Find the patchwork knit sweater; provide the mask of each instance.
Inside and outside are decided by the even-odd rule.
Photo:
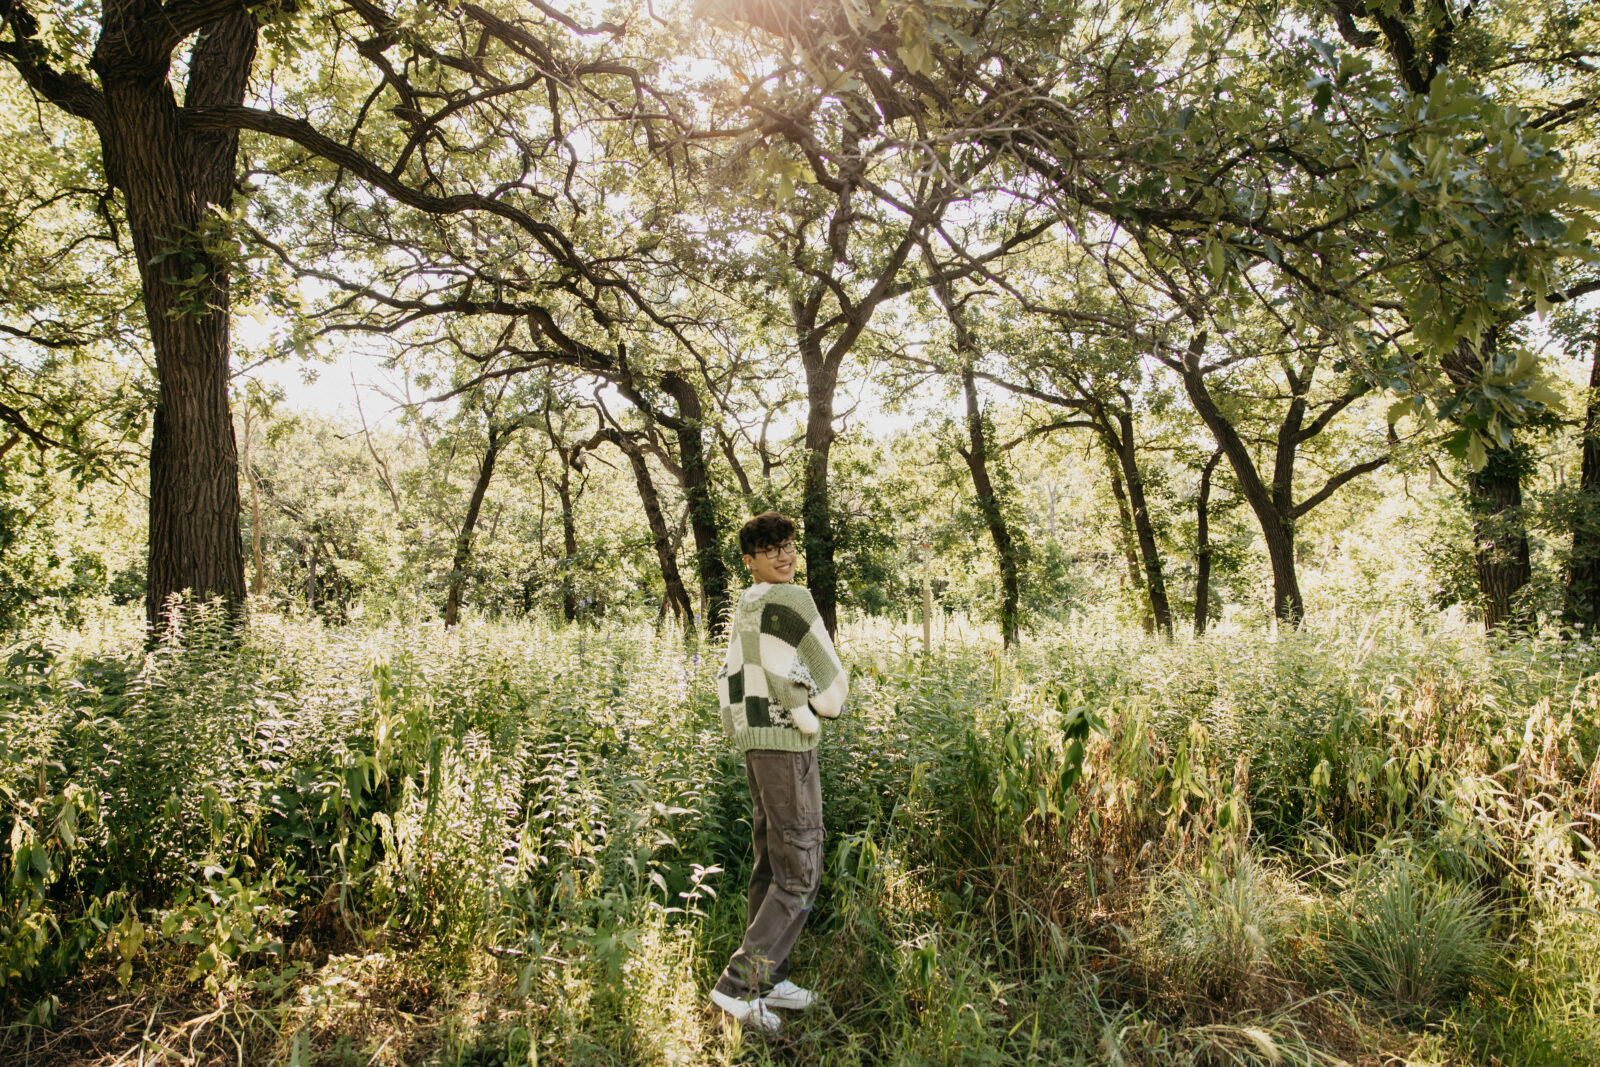
[[[737,604],[730,629],[729,649],[718,682],[722,723],[731,740],[742,751],[753,749],[805,751],[816,747],[820,734],[819,717],[836,718],[842,713],[849,680],[808,589],[791,584],[757,583],[743,593]]]

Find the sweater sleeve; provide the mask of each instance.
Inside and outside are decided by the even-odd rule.
[[[810,693],[809,704],[816,714],[826,718],[837,718],[842,713],[848,690],[848,676],[839,659],[833,643],[808,590],[799,586],[792,586],[797,609],[810,623],[805,632],[795,643],[796,656],[791,678],[805,686]]]

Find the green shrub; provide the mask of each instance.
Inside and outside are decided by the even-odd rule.
[[[1473,979],[1487,976],[1497,956],[1497,947],[1489,935],[1493,913],[1480,891],[1466,884],[1437,878],[1405,852],[1393,852],[1362,864],[1331,911],[1326,955],[1339,981],[1401,1019],[1417,1019],[1461,997]]]
[[[1147,895],[1148,923],[1142,946],[1152,964],[1175,984],[1209,999],[1235,1005],[1254,998],[1265,986],[1274,985],[1300,908],[1288,879],[1246,855],[1224,870],[1215,865],[1199,873],[1178,873],[1154,881]]]
[[[145,651],[138,625],[52,629],[0,654],[0,1006],[0,1059],[18,1058],[43,1025],[78,1025],[111,1002],[147,1005],[95,1040],[124,1053],[122,1030],[187,1048],[183,1019],[147,1012],[173,991],[250,1007],[236,1031],[204,1030],[196,1055],[259,1062],[442,1062],[641,1063],[1326,1063],[1406,1056],[1426,1039],[1446,1058],[1534,1065],[1593,1060],[1599,950],[1589,850],[1600,701],[1594,643],[1501,642],[1374,617],[1332,632],[1217,634],[1203,642],[1054,628],[1005,653],[980,631],[921,655],[916,630],[847,619],[840,644],[854,676],[849,714],[827,727],[822,756],[828,871],[794,970],[825,997],[775,1044],[736,1050],[703,996],[741,937],[750,852],[745,773],[716,722],[713,646],[634,621],[573,628],[540,620],[346,626],[258,613],[242,633],[205,608],[189,608],[176,639]],[[1384,1026],[1363,1025],[1362,997],[1391,1014]]]

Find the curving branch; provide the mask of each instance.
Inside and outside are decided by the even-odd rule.
[[[0,56],[15,69],[33,91],[68,113],[91,122],[102,129],[109,120],[109,112],[102,92],[77,73],[59,71],[50,65],[46,51],[37,40],[39,26],[36,17],[18,0],[0,0],[0,20],[12,31],[13,41],[0,43]]]
[[[1356,478],[1379,469],[1390,461],[1391,456],[1386,454],[1371,460],[1357,464],[1329,478],[1319,490],[1307,497],[1291,509],[1290,514],[1295,519],[1299,519],[1332,496],[1338,489]]]
[[[530,234],[557,263],[591,276],[586,263],[579,258],[567,237],[558,228],[540,221],[512,204],[479,193],[460,193],[438,196],[411,187],[359,152],[324,135],[305,120],[273,111],[237,105],[217,105],[183,108],[180,121],[191,131],[247,130],[285,139],[340,167],[406,205],[430,214],[451,215],[477,211],[501,217]],[[590,278],[602,285],[607,280]]]
[[[31,423],[23,412],[0,401],[0,423],[12,427],[15,432],[25,437],[42,451],[49,447],[60,447],[60,442],[50,437]]]

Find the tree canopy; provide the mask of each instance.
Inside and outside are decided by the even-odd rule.
[[[807,577],[830,627],[839,603],[885,604],[861,585],[913,523],[839,485],[834,447],[853,421],[949,399],[964,413],[953,447],[996,560],[995,610],[1013,635],[1033,568],[1010,462],[1018,445],[1058,435],[1095,441],[1136,594],[1156,628],[1172,631],[1173,512],[1159,518],[1148,474],[1174,460],[1254,515],[1281,620],[1305,615],[1295,556],[1312,511],[1379,469],[1455,470],[1475,523],[1472,552],[1489,624],[1526,625],[1528,445],[1576,423],[1546,322],[1582,322],[1600,277],[1593,250],[1597,19],[1581,7],[1528,14],[1517,4],[989,4],[855,0],[667,6],[116,3],[101,10],[5,0],[6,122],[15,133],[16,178],[4,194],[7,361],[0,369],[0,417],[37,478],[110,479],[149,469],[146,613],[154,626],[176,592],[246,603],[243,529],[262,550],[262,485],[239,457],[238,403],[258,358],[321,357],[354,344],[383,354],[418,390],[403,398],[405,438],[362,432],[368,472],[403,531],[418,524],[383,449],[421,459],[450,444],[428,519],[449,533],[441,611],[453,624],[488,551],[480,524],[503,492],[553,494],[567,520],[559,601],[576,613],[574,510],[596,463],[627,476],[663,612],[716,627],[728,607],[738,517],[757,507],[783,506],[801,519]],[[232,324],[241,313],[268,325],[265,351],[243,354]],[[1591,552],[1581,508],[1567,511],[1574,560]],[[1577,591],[1595,584],[1569,576],[1568,620],[1593,616]],[[464,489],[447,472],[468,455],[477,467]]]

